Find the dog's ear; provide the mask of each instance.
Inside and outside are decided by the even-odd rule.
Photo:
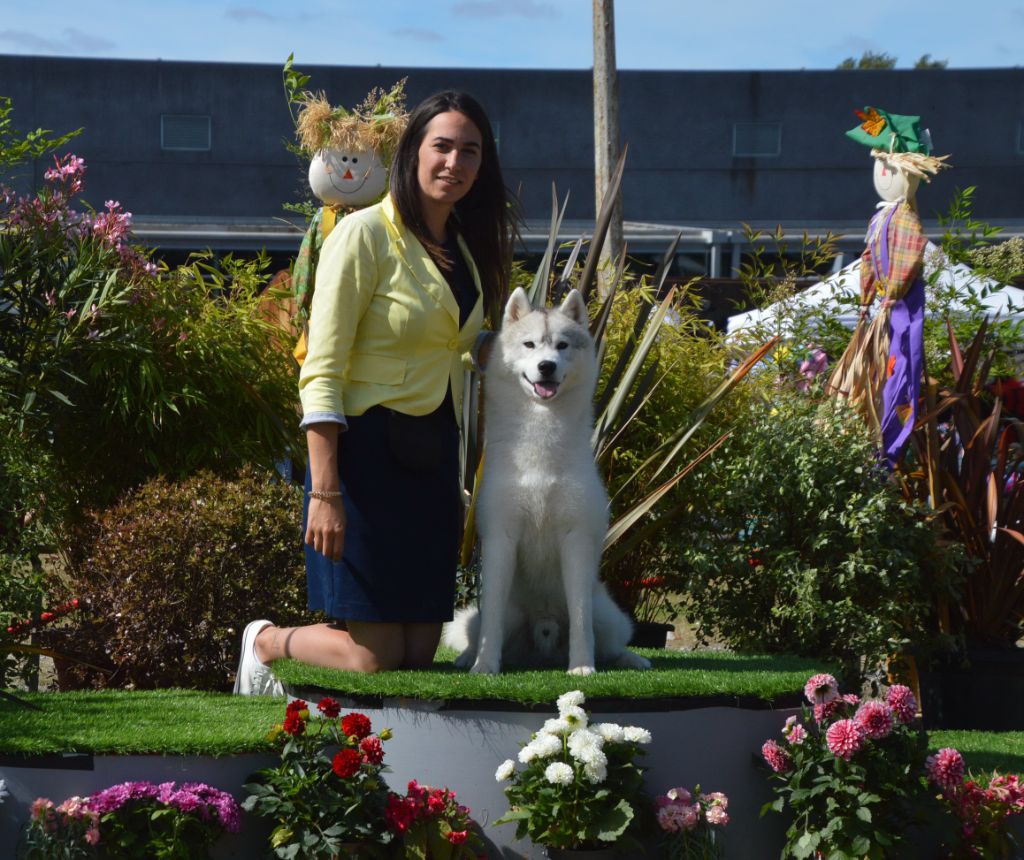
[[[589,326],[589,316],[585,302],[580,292],[574,288],[567,295],[560,308],[560,312],[572,319],[579,324],[585,327]]]
[[[512,293],[506,305],[505,312],[505,322],[513,322],[521,318],[530,313],[532,309],[528,296],[523,288],[518,287]]]

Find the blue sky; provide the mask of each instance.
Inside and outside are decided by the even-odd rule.
[[[293,51],[299,67],[316,64],[453,67],[589,68],[591,64],[591,0],[293,0],[165,0],[159,3],[145,0],[0,0],[0,54],[262,62],[278,65]],[[616,11],[618,66],[630,69],[827,69],[868,49],[898,56],[900,68],[909,66],[925,52],[958,68],[1024,65],[1024,0],[890,2],[886,3],[785,0],[775,4],[748,0],[617,0]]]

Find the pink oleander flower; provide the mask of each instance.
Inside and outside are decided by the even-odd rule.
[[[721,806],[712,806],[705,812],[705,817],[708,823],[714,826],[724,826],[728,824],[729,820],[729,816],[725,808]]]
[[[868,701],[858,709],[854,718],[868,738],[876,740],[886,737],[891,733],[894,723],[894,717],[892,709],[888,704],[878,701]]]
[[[912,722],[917,712],[917,701],[912,691],[904,685],[896,684],[888,688],[886,700],[897,718],[903,725]]]
[[[764,758],[773,771],[777,773],[783,773],[791,769],[792,765],[792,760],[788,752],[784,749],[773,739],[770,739],[763,744],[761,751]]]
[[[812,676],[807,682],[804,689],[805,696],[812,705],[827,704],[832,702],[839,698],[838,685],[836,680],[832,675],[823,673]]]
[[[861,749],[863,742],[863,731],[855,721],[850,719],[842,719],[830,726],[826,733],[826,742],[829,749],[833,754],[847,761],[851,759],[853,755]]]
[[[948,790],[953,790],[959,787],[963,783],[965,768],[964,760],[959,752],[952,748],[944,748],[926,759],[926,769],[929,779],[941,788]]]

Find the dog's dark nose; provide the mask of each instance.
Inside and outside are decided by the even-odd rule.
[[[556,371],[556,364],[554,361],[546,360],[538,363],[538,370],[542,376],[547,377],[551,376]]]

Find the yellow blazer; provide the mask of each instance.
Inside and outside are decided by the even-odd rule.
[[[465,326],[459,329],[459,305],[441,273],[420,242],[402,224],[389,196],[378,204],[346,216],[330,234],[321,249],[310,316],[308,354],[300,372],[299,387],[304,416],[325,412],[354,417],[379,404],[409,415],[425,415],[439,407],[450,384],[457,419],[461,423],[465,358],[483,324],[482,294],[478,270],[460,236],[458,241],[477,288],[477,301]]]

